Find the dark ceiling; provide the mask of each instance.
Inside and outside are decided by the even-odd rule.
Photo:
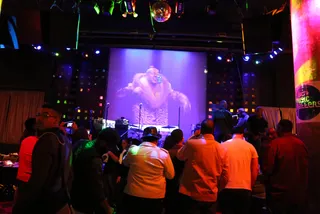
[[[205,12],[205,8],[211,0],[185,0],[185,14],[179,19],[173,15],[166,23],[155,23],[153,29],[150,21],[149,0],[137,0],[137,7],[136,11],[140,15],[136,18],[131,17],[125,18],[122,17],[119,5],[116,5],[114,13],[112,17],[98,16],[94,14],[92,1],[88,0],[82,0],[81,6],[80,45],[94,45],[119,46],[134,46],[160,48],[164,48],[173,46],[177,49],[190,49],[222,50],[237,51],[242,49],[241,30],[241,23],[243,18],[253,17],[278,8],[280,8],[287,0],[219,0],[217,6],[216,15],[210,16]],[[18,8],[31,8],[35,9],[48,10],[54,0],[4,0],[4,7],[9,8],[14,11]],[[70,6],[73,0],[62,0]],[[172,6],[174,5],[174,0],[167,0]]]

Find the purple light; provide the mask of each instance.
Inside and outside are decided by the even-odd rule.
[[[271,53],[269,56],[272,60],[274,57]]]
[[[273,51],[273,52],[276,56],[278,54],[277,51]]]
[[[42,48],[39,44],[38,46],[34,47],[34,49],[39,50],[43,49]]]
[[[243,60],[246,62],[248,62],[250,60],[250,56],[244,56]]]
[[[95,54],[99,55],[97,54],[100,54],[100,50],[96,50],[95,53]]]
[[[220,62],[222,59],[222,57],[221,56],[217,56],[217,58]]]

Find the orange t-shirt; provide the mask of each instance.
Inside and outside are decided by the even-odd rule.
[[[17,179],[24,182],[28,182],[30,178],[32,171],[32,155],[33,149],[35,145],[38,140],[38,138],[34,136],[30,136],[26,138],[21,142],[21,144],[19,154],[19,166],[17,175]]]

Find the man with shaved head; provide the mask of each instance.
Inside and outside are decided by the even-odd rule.
[[[212,118],[214,122],[215,125],[214,130],[214,134],[216,141],[220,142],[220,143],[225,141],[231,138],[231,131],[233,127],[233,122],[232,115],[227,109],[227,103],[225,100],[221,100],[223,101],[220,101],[218,108],[212,112]]]
[[[182,213],[187,214],[199,213],[216,214],[216,204],[218,193],[218,187],[224,187],[228,180],[228,158],[226,153],[222,146],[215,139],[213,135],[214,126],[214,122],[208,119],[203,121],[201,125],[201,135],[190,138],[182,148],[178,151],[177,158],[185,162],[185,165],[182,177],[180,183],[180,187],[179,191],[182,195]]]

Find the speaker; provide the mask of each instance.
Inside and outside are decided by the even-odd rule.
[[[243,19],[242,26],[242,31],[243,49],[245,54],[249,54],[262,53],[267,52],[272,50],[272,45],[273,39],[272,37],[271,16],[266,15],[263,15],[254,17],[250,18],[247,18]]]

